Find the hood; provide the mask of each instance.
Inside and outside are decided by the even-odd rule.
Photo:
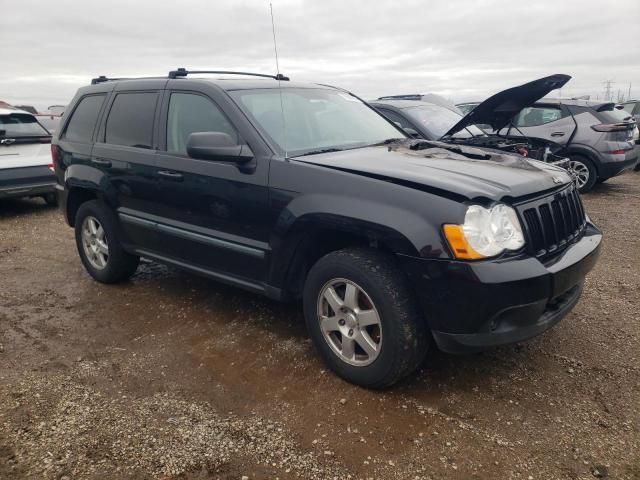
[[[443,137],[453,135],[471,125],[482,124],[490,125],[496,132],[508,125],[512,118],[524,108],[528,107],[554,90],[562,87],[572,78],[568,75],[560,74],[550,75],[525,84],[502,91],[490,97],[478,105],[450,129]]]
[[[8,145],[0,144],[0,172],[4,169],[48,165],[51,161],[51,148],[49,143],[31,143],[27,144],[16,144]]]
[[[293,160],[362,175],[401,184],[461,200],[468,200],[485,198],[494,201],[525,196],[559,188],[572,182],[565,170],[548,164],[501,152],[439,142],[414,140],[400,142],[387,146],[376,146],[293,158]]]

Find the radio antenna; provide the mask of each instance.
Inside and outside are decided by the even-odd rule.
[[[283,102],[281,83],[282,75],[280,75],[278,54],[275,29],[275,25],[272,2],[269,3],[270,9],[272,28],[273,40],[277,74],[278,87],[280,99],[281,111],[282,118],[283,138],[283,142],[284,158],[287,159],[286,129],[286,123]]]

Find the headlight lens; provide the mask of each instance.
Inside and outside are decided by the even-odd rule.
[[[468,206],[463,225],[444,225],[444,231],[445,235],[456,257],[463,259],[477,259],[495,256],[506,250],[517,250],[524,246],[524,238],[519,220],[514,209],[504,204],[498,204],[489,209],[476,205]]]

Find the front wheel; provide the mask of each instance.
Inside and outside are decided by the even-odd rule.
[[[85,268],[94,279],[102,283],[115,283],[129,279],[135,272],[139,262],[139,257],[130,254],[124,250],[120,244],[119,232],[116,215],[108,206],[96,199],[82,204],[78,210],[75,220],[75,234],[77,248],[82,262]]]
[[[382,388],[390,385],[413,372],[423,360],[429,344],[427,329],[405,278],[390,256],[374,250],[355,248],[333,252],[321,258],[312,268],[307,277],[304,288],[304,311],[308,331],[317,349],[329,367],[347,381],[370,388]]]
[[[590,191],[596,183],[597,177],[597,172],[591,160],[579,155],[575,155],[570,157],[568,170],[573,174],[577,186],[580,193],[584,193]]]

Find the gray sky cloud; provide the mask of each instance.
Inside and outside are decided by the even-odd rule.
[[[295,80],[337,84],[367,98],[384,94],[435,92],[459,101],[481,99],[499,90],[549,74],[564,73],[574,76],[562,95],[600,94],[604,91],[603,80],[614,79],[614,90],[626,92],[631,81],[635,97],[640,96],[640,40],[637,35],[637,20],[640,16],[640,0],[561,0],[375,1],[353,0],[273,0],[281,70]],[[0,0],[1,21],[0,40],[3,62],[0,72],[0,99],[15,103],[30,103],[42,108],[55,103],[66,103],[78,88],[97,75],[126,76],[164,75],[177,66],[274,72],[275,66],[268,1],[186,0],[181,2],[61,0],[53,2]]]

